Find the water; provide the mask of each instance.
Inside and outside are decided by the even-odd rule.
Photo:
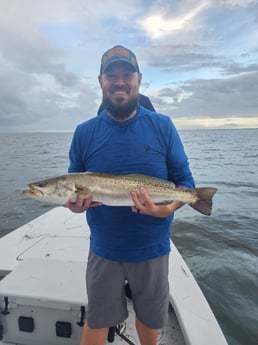
[[[195,276],[214,312],[230,345],[258,345],[258,339],[258,219],[258,129],[251,130],[202,130],[184,131],[180,133],[190,160],[197,186],[213,186],[218,188],[211,217],[202,216],[187,206],[177,212],[176,217],[172,230],[172,238]],[[0,187],[1,193],[0,198],[0,237],[50,209],[51,207],[24,197],[20,192],[28,182],[48,177],[66,173],[68,164],[68,151],[72,133],[32,133],[28,134],[0,134]]]

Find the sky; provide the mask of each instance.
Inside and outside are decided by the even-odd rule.
[[[115,45],[120,44],[134,51],[137,57],[143,77],[140,92],[149,97],[157,111],[169,116],[178,128],[186,129],[205,128],[258,128],[258,0],[123,0],[0,0],[0,132],[61,131],[73,131],[78,124],[96,115],[102,96],[97,77],[99,73],[101,56],[108,49]]]

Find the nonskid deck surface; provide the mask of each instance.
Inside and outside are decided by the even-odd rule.
[[[169,310],[169,318],[167,324],[163,329],[159,331],[158,341],[158,345],[186,345],[183,335],[174,311],[170,305]],[[125,323],[121,325],[122,331],[122,336],[115,334],[114,342],[111,344],[118,345],[123,345],[127,344],[134,345],[140,345],[140,344],[135,327],[135,313],[134,313],[131,301],[128,301],[128,309],[129,315]],[[106,345],[110,344],[107,340]]]

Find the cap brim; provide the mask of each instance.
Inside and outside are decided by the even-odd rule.
[[[137,72],[139,71],[138,68],[129,61],[127,60],[129,59],[124,59],[121,57],[122,58],[110,60],[103,68],[101,72],[102,73],[106,73],[109,68],[112,65],[119,62],[122,62],[126,64],[128,69],[131,69],[129,70],[133,72]]]

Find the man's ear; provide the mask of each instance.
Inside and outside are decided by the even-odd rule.
[[[138,73],[138,78],[139,86],[141,84],[142,78],[142,73]]]
[[[99,83],[102,89],[102,75],[99,75],[98,78]]]

